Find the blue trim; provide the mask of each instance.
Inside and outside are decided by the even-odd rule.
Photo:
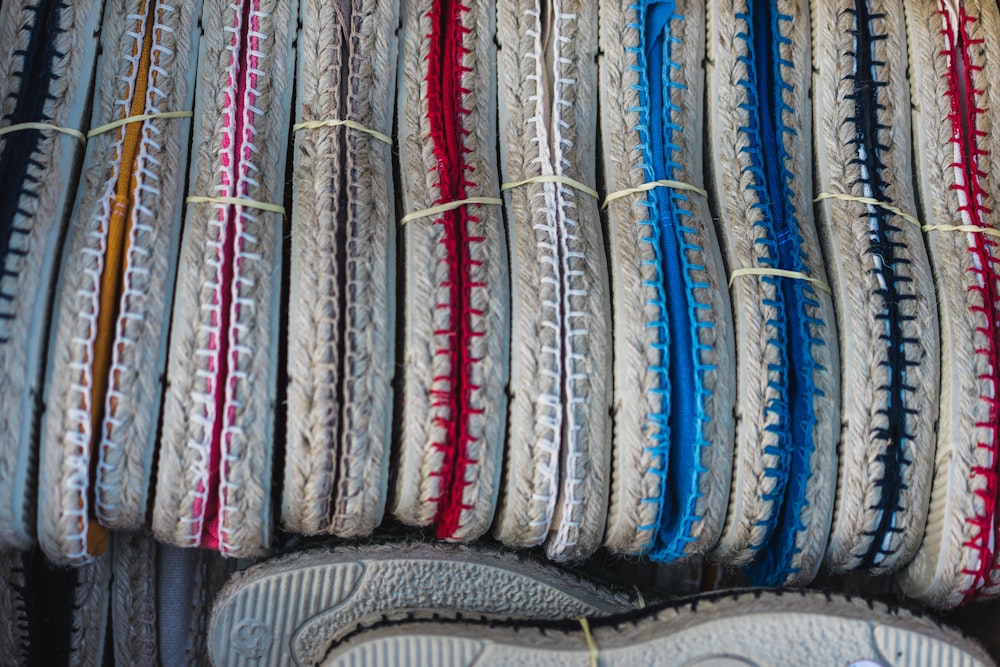
[[[773,515],[761,523],[766,529],[765,540],[752,546],[761,552],[747,568],[748,578],[756,585],[780,585],[797,570],[791,564],[800,550],[795,545],[798,534],[805,529],[800,516],[809,503],[807,496],[811,457],[815,449],[812,432],[816,424],[814,401],[823,394],[815,385],[814,374],[823,370],[812,357],[813,347],[824,343],[812,333],[824,323],[808,314],[818,306],[813,286],[805,281],[765,277],[776,289],[783,321],[772,322],[777,334],[771,343],[783,351],[777,387],[781,397],[766,408],[778,418],[778,445],[768,449],[780,459],[778,465],[766,473],[776,479],[775,491],[764,498],[777,506]],[[766,232],[762,264],[809,274],[794,201],[794,177],[788,166],[790,159],[784,143],[795,132],[784,123],[784,113],[796,113],[784,100],[784,93],[793,91],[781,71],[794,65],[781,57],[780,49],[791,42],[782,32],[783,25],[791,22],[793,17],[778,12],[776,0],[749,0],[748,13],[736,16],[746,22],[747,32],[737,35],[747,46],[748,81],[742,82],[749,94],[750,123],[742,130],[748,135],[753,174],[764,217],[759,224]]]

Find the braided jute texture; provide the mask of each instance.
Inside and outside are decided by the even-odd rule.
[[[54,315],[47,410],[42,428],[43,488],[60,489],[56,502],[43,502],[39,525],[41,541],[59,546],[49,557],[59,563],[86,557],[87,515],[92,511],[107,527],[136,528],[144,524],[162,386],[160,381],[166,362],[166,330],[180,230],[181,171],[186,163],[188,121],[171,119],[144,121],[135,165],[122,163],[126,128],[96,136],[88,144],[82,183],[73,212],[64,251]],[[185,69],[193,66],[192,27],[197,17],[192,5],[154,5],[150,21],[148,0],[115,0],[102,29],[103,49],[99,70],[101,74],[92,125],[123,118],[138,102],[146,113],[188,107],[193,101],[193,89],[185,80]],[[118,296],[103,294],[102,281],[108,267],[109,225],[121,172],[131,174],[124,270]],[[105,303],[117,306],[107,378],[97,377],[98,320]],[[149,72],[138,71],[143,40],[148,31],[153,33]],[[137,84],[147,89],[145,100],[134,101]],[[107,394],[96,396],[94,386],[106,380]],[[98,456],[96,479],[91,479],[92,457]],[[92,410],[102,409],[101,422],[92,422]],[[92,491],[97,502],[89,506]],[[136,81],[141,74],[149,83]]]
[[[23,231],[12,235],[8,253],[1,259],[0,292],[5,295],[0,323],[0,447],[0,549],[28,548],[35,536],[34,483],[37,460],[37,431],[40,414],[45,350],[52,284],[58,269],[56,253],[64,227],[73,183],[82,151],[79,139],[64,134],[42,131],[33,154],[15,157],[27,162],[25,182],[4,184],[4,197],[18,198],[11,228]],[[51,48],[62,55],[53,58],[46,98],[42,106],[44,118],[23,119],[18,122],[40,120],[62,127],[80,129],[93,73],[97,32],[103,3],[98,0],[85,0],[60,7],[58,25],[63,31],[50,34]],[[24,53],[35,22],[35,3],[28,0],[5,2],[0,15],[0,118],[11,118],[26,65]],[[0,149],[19,135],[14,133],[0,136]],[[10,120],[2,120],[0,125],[11,125]]]
[[[564,184],[533,182],[506,191],[505,196],[512,276],[511,391],[504,488],[494,533],[500,540],[515,546],[546,545],[550,559],[579,559],[589,556],[599,544],[604,531],[610,451],[610,308],[605,255],[597,199]],[[525,1],[499,4],[498,43],[501,173],[506,183],[538,176],[564,175],[585,184],[595,183],[596,95],[597,6],[589,3]]]
[[[247,557],[263,552],[269,546],[271,465],[274,430],[283,222],[277,213],[224,204],[188,203],[186,212],[172,323],[168,379],[152,527],[157,539],[183,547],[201,544],[208,498],[218,484],[219,550],[225,555]],[[250,0],[252,34],[258,42],[256,71],[240,73],[229,48],[235,34],[224,29],[250,30],[240,19],[245,3],[233,6],[226,0],[209,0],[204,7],[192,164],[190,194],[203,196],[236,195],[281,206],[283,196],[291,95],[295,4],[273,0]],[[253,126],[253,145],[236,156],[227,154],[235,135],[223,123],[234,116],[233,90],[227,88],[227,79],[250,74],[255,77],[252,106],[245,104],[244,120]],[[219,275],[225,254],[231,252],[233,272],[232,284],[223,285]],[[236,218],[235,240],[228,238],[220,214]],[[220,464],[217,471],[209,471],[212,446],[218,448]],[[228,315],[222,312],[223,289],[233,291]],[[222,338],[228,338],[227,360],[220,360]],[[234,172],[234,164],[249,163],[246,174]],[[213,443],[217,420],[222,422],[218,441]],[[216,391],[225,399],[218,410]],[[228,368],[227,376],[219,377],[219,367]],[[222,178],[226,173],[232,184],[225,187]],[[227,317],[231,319],[227,331],[221,327]]]
[[[937,290],[941,340],[941,385],[938,442],[925,536],[915,559],[899,578],[905,593],[939,607],[952,607],[972,598],[980,588],[995,596],[999,579],[992,563],[985,563],[986,553],[975,545],[989,546],[996,552],[996,473],[985,472],[996,467],[996,370],[989,361],[999,352],[989,336],[989,323],[997,320],[997,304],[984,302],[978,259],[972,250],[983,247],[994,267],[998,252],[985,235],[932,231],[926,238]],[[1000,55],[1000,17],[995,2],[944,3],[924,0],[905,5],[909,42],[916,173],[921,216],[925,224],[969,224],[974,221],[994,229],[1000,227],[997,196],[1000,191],[1000,150],[992,123],[1000,103],[1000,90],[995,81]],[[983,111],[972,119],[979,147],[987,152],[976,159],[982,196],[975,211],[960,192],[966,179],[959,166],[971,157],[960,154],[953,141],[953,128],[949,114],[954,112],[947,78],[955,66],[950,62],[948,36],[957,34],[959,6],[976,19],[965,23],[972,86],[979,92],[974,105]],[[991,503],[994,508],[993,526],[975,524],[987,515]]]
[[[479,220],[467,223],[467,232],[479,240],[468,245],[470,265],[457,268],[476,284],[467,290],[468,312],[449,301],[447,281],[449,265],[442,217],[415,219],[404,226],[405,269],[403,299],[403,364],[402,429],[391,510],[404,523],[422,526],[433,524],[452,483],[439,475],[445,455],[434,443],[445,443],[448,420],[466,419],[469,440],[461,444],[467,454],[461,496],[451,503],[458,510],[457,528],[445,537],[458,541],[481,536],[492,523],[499,483],[506,416],[505,384],[508,375],[509,319],[508,264],[501,213],[498,206],[469,205],[466,212]],[[427,70],[432,0],[408,2],[402,7],[401,66],[397,102],[402,201],[405,214],[425,209],[439,202],[438,167],[427,111]],[[496,162],[495,5],[491,0],[469,0],[458,14],[466,52],[462,55],[461,96],[457,103],[469,112],[460,116],[466,177],[474,183],[466,187],[466,196],[497,197],[499,187]],[[464,355],[470,360],[463,369],[451,369],[455,340],[444,332],[451,328],[482,333],[471,337]],[[466,414],[449,414],[448,397],[461,388],[451,385],[452,371],[465,375],[477,389],[465,388],[455,402],[467,406]]]
[[[661,497],[662,477],[656,473],[664,462],[648,448],[659,434],[659,424],[649,417],[660,411],[659,377],[652,369],[664,363],[664,350],[655,347],[659,334],[645,323],[665,317],[662,307],[656,307],[658,274],[650,224],[642,224],[649,215],[634,199],[631,206],[612,204],[607,211],[614,330],[613,381],[614,430],[609,511],[604,543],[611,550],[624,553],[639,553],[647,550],[654,536],[660,510],[654,500]],[[606,190],[613,191],[641,185],[647,179],[633,131],[639,124],[638,78],[633,50],[639,47],[639,32],[631,28],[639,19],[633,6],[608,0],[600,3],[600,113]]]
[[[776,280],[761,276],[742,276],[730,288],[734,315],[736,362],[736,437],[731,499],[723,533],[714,556],[736,564],[749,563],[769,539],[768,528],[787,499],[776,493],[777,478],[768,472],[782,465],[776,432],[789,427],[779,420],[777,383],[783,382],[780,369],[790,375],[784,341],[777,342],[772,320],[783,317],[774,304],[779,298]],[[711,189],[720,239],[728,270],[767,265],[759,260],[767,237],[760,223],[763,216],[748,151],[749,139],[740,129],[748,125],[747,92],[739,83],[750,79],[747,65],[741,58],[748,55],[746,39],[739,38],[747,29],[747,2],[719,0],[708,3],[708,95]],[[813,450],[808,456],[808,475],[785,584],[805,583],[814,577],[824,552],[832,514],[837,471],[836,447],[839,407],[837,356],[832,303],[827,293],[815,289],[810,296],[818,305],[805,307],[805,315],[815,321],[808,326],[817,344],[810,344],[810,354],[817,365],[812,378],[817,390],[813,403],[815,421],[812,431]],[[812,214],[809,93],[809,15],[805,2],[780,0],[772,10],[791,19],[779,22],[786,41],[781,44],[780,57],[791,65],[780,69],[786,85],[782,92],[782,122],[791,130],[782,136],[791,174],[792,197],[805,264],[814,278],[826,279]]]
[[[0,618],[6,619],[4,623],[0,623],[0,653],[10,662],[18,665],[27,664],[31,658],[27,654],[27,646],[31,639],[31,621],[28,615],[27,584],[24,568],[24,556],[22,552],[14,551],[2,551],[0,555]]]
[[[117,532],[113,536],[111,600],[111,613],[113,648],[117,664],[127,664],[139,667],[154,667],[159,664],[156,609],[157,561],[155,540],[141,533]]]
[[[939,378],[937,310],[933,281],[921,230],[910,222],[860,203],[833,199],[820,202],[818,221],[838,315],[842,400],[841,459],[837,498],[826,563],[836,573],[862,568],[883,574],[910,562],[921,540],[929,496],[935,449]],[[863,13],[858,0],[813,4],[814,99],[817,178],[819,190],[879,199],[915,215],[916,211],[911,183],[910,116],[903,3],[899,0],[869,0]],[[879,83],[871,97],[877,105],[870,118],[859,118],[865,88],[871,79]],[[879,544],[872,544],[881,523],[889,526]],[[859,46],[857,34],[871,35],[868,43]],[[890,496],[889,485],[898,487],[898,496]],[[861,72],[865,61],[878,63]],[[882,147],[866,156],[873,143]],[[871,57],[855,55],[866,48]]]
[[[663,293],[665,280],[655,248],[658,241],[646,195],[639,194],[613,201],[608,208],[610,251],[615,311],[615,466],[607,544],[611,549],[632,553],[645,550],[661,525],[660,509],[669,474],[667,433],[661,432],[665,421],[663,393],[668,390],[662,371],[669,365],[659,332],[667,317]],[[694,517],[682,548],[685,553],[703,552],[714,544],[720,532],[729,494],[733,433],[733,387],[717,379],[734,377],[731,312],[718,242],[705,199],[691,195],[676,204],[691,214],[683,224],[693,232],[685,234],[685,259],[691,264],[690,279],[709,287],[692,289],[690,297],[702,306],[690,311],[699,325],[696,336],[698,363],[706,368],[700,377],[704,394],[701,406],[705,414],[701,433],[708,446],[702,447],[697,495],[692,504]],[[646,128],[636,109],[646,100],[644,80],[637,76],[641,15],[621,12],[609,2],[602,9],[607,14],[602,79],[604,110],[604,145],[613,147],[605,164],[606,190],[611,193],[653,179]],[[675,107],[670,120],[681,129],[672,134],[675,179],[703,188],[704,180],[701,156],[704,31],[704,4],[699,2],[679,3],[669,27],[677,43],[672,44],[670,78],[681,86],[665,89],[665,98]]]
[[[111,649],[106,645],[108,612],[110,601],[112,554],[106,553],[95,557],[89,562],[75,570],[75,583],[71,600],[73,619],[70,635],[66,639],[69,652],[69,667],[99,667],[104,664],[103,659],[104,651]]]
[[[393,193],[391,147],[353,129],[332,127],[301,130],[295,134],[289,314],[288,419],[281,521],[288,530],[310,534],[328,532],[344,537],[368,534],[380,523],[385,505],[391,433],[394,360],[396,216]],[[306,1],[299,45],[296,122],[327,119],[349,119],[391,135],[396,72],[396,31],[399,23],[398,0],[354,0],[346,27],[333,5]]]

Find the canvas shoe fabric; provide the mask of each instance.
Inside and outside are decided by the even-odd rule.
[[[57,563],[81,563],[107,540],[103,527],[137,529],[145,525],[167,354],[168,324],[182,223],[184,180],[191,120],[184,116],[146,118],[89,137],[81,178],[60,265],[46,388],[47,405],[41,431],[40,493],[39,539],[47,555]],[[96,128],[138,116],[191,111],[194,100],[200,2],[170,4],[161,0],[110,0],[106,9],[91,125]]]
[[[302,1],[295,117],[288,334],[288,406],[281,522],[288,531],[308,534],[329,533],[343,537],[369,534],[381,522],[386,502],[393,409],[395,323],[396,219],[391,145],[360,128],[341,125],[309,126],[322,121],[349,121],[388,137],[392,132],[397,64],[398,1],[394,0],[349,0],[335,4]]]
[[[214,551],[189,549],[160,544],[147,535],[139,533],[116,532],[113,537],[111,601],[111,638],[115,664],[139,667],[161,665],[196,665],[205,663],[207,630],[212,600],[232,570],[231,564]]]
[[[402,380],[399,446],[390,510],[403,524],[433,527],[438,538],[455,541],[476,539],[488,530],[495,514],[505,437],[509,348],[509,266],[500,206],[497,163],[495,4],[490,0],[411,0],[402,5],[401,56],[397,109],[404,266],[401,347]]]
[[[58,251],[65,228],[84,144],[85,120],[94,67],[103,1],[95,0],[67,3],[56,0],[11,0],[0,7],[0,183],[0,313],[0,395],[0,549],[26,549],[34,543],[36,535],[36,491],[39,422],[45,406],[42,399],[52,291],[58,265]],[[44,128],[25,127],[24,123],[41,123]]]
[[[726,273],[707,202],[702,161],[705,26],[705,5],[700,2],[652,1],[625,7],[613,2],[602,3],[602,91],[604,164],[615,325],[615,403],[614,482],[605,544],[615,552],[648,553],[656,560],[675,560],[712,549],[720,535],[729,497],[733,434],[734,359],[731,309],[724,281]]]
[[[604,619],[569,619],[558,622],[477,622],[464,619],[386,622],[351,635],[332,649],[321,664],[325,667],[392,667],[411,664],[432,664],[450,667],[460,666],[585,664],[596,665],[681,665],[722,667],[752,665],[791,667],[808,664],[841,665],[852,667],[942,667],[954,665],[990,667],[996,664],[977,643],[933,620],[881,604],[821,593],[777,593],[745,592],[707,596],[665,607]]]
[[[998,480],[1000,476],[1000,428],[998,424],[998,398],[1000,391],[1000,284],[997,280],[1000,176],[1000,155],[993,126],[995,109],[1000,108],[1000,88],[993,76],[1000,58],[1000,11],[994,2],[934,2],[927,0],[907,4],[916,179],[929,256],[936,280],[941,336],[941,385],[937,449],[925,535],[916,557],[900,578],[906,594],[937,606],[948,607],[1000,593],[1000,512]]]
[[[624,597],[565,572],[555,566],[483,546],[406,542],[357,547],[315,548],[264,561],[234,576],[215,599],[209,631],[209,656],[215,665],[302,665],[319,663],[330,647],[355,630],[388,618],[433,617],[440,613],[477,617],[555,619],[566,617],[607,615],[631,609],[633,605]]]
[[[710,187],[718,210],[717,226],[731,284],[736,356],[736,437],[731,499],[722,537],[713,555],[722,561],[745,566],[752,582],[762,585],[807,584],[816,574],[825,551],[832,516],[837,474],[837,444],[840,404],[835,320],[812,212],[812,177],[810,143],[810,18],[806,4],[797,0],[719,0],[708,3],[708,102]]]
[[[296,4],[274,0],[210,0],[204,4],[198,78],[199,94],[195,112],[192,163],[171,330],[170,351],[152,526],[155,536],[166,544],[217,549],[227,556],[248,557],[263,553],[270,545],[272,456],[277,385],[283,236],[283,201],[295,52]]]
[[[922,539],[934,462],[938,393],[940,382],[937,307],[932,273],[919,226],[913,192],[909,94],[903,2],[896,1],[845,0],[813,4],[813,80],[815,160],[819,196],[817,220],[837,312],[842,406],[838,492],[825,564],[834,572],[863,571],[879,574],[894,571],[911,561]]]
[[[0,552],[0,616],[5,622],[0,625],[0,652],[4,664],[13,667],[30,667],[36,665],[65,665],[69,667],[99,667],[105,663],[108,610],[110,598],[111,556],[109,552],[80,567],[64,568],[53,565],[46,560],[40,549]]]
[[[498,92],[501,168],[510,259],[511,301],[511,331],[510,390],[504,482],[493,535],[510,546],[530,547],[544,544],[550,560],[580,560],[592,554],[601,543],[606,518],[611,436],[611,335],[608,272],[595,183],[597,112],[597,4],[591,2],[522,0],[498,4]]]

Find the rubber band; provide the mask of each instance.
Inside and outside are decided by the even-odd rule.
[[[390,136],[367,127],[353,120],[341,119],[329,119],[325,120],[319,120],[307,121],[295,124],[291,127],[294,133],[304,129],[315,129],[325,127],[329,127],[344,126],[367,134],[382,142],[391,146],[393,142]]]
[[[921,223],[915,216],[911,215],[892,205],[872,198],[855,196],[844,193],[823,192],[816,196],[813,201],[818,202],[828,199],[834,199],[855,202],[878,207],[890,212],[910,222],[919,228],[924,230],[924,226]]]
[[[408,222],[421,218],[430,217],[471,204],[503,206],[503,199],[492,197],[480,197],[476,196],[437,205],[408,214],[401,219],[400,224],[404,225]]]
[[[601,208],[605,210],[612,201],[634,194],[644,193],[659,187],[663,187],[695,193],[704,198],[708,197],[708,191],[688,183],[667,179],[661,180],[651,181],[635,187],[619,190],[608,194],[605,199]]]
[[[915,217],[889,204],[867,197],[859,197],[842,193],[823,192],[815,198],[814,203],[826,199],[836,199],[846,201],[852,201],[880,207],[914,224],[923,232],[933,231],[978,233],[1000,237],[1000,230],[988,227],[982,227],[975,225],[923,224]]]
[[[577,619],[583,631],[588,648],[589,656],[589,663],[590,667],[598,667],[599,648],[589,626],[589,620],[585,617],[581,617]]]
[[[75,137],[85,144],[87,139],[83,132],[72,128],[61,127],[53,124],[38,122],[25,122],[0,128],[0,136],[26,130],[43,130],[53,131],[69,135]]]
[[[792,271],[774,268],[760,267],[753,268],[744,268],[735,270],[730,273],[729,284],[730,289],[738,276],[773,276],[801,280],[815,285],[832,296],[832,290],[826,283],[818,279],[797,271]]]
[[[258,209],[283,215],[285,214],[285,209],[281,206],[269,203],[244,198],[223,196],[218,197],[190,196],[185,200],[189,203],[213,203],[235,205]]]
[[[554,183],[566,185],[585,194],[589,195],[595,199],[599,199],[599,194],[596,189],[569,177],[560,175],[540,175],[522,180],[504,183],[500,188],[501,192],[507,191],[531,183]]]
[[[925,225],[920,228],[925,232],[936,231],[948,232],[952,231],[972,233],[979,233],[993,236],[1000,237],[1000,230],[989,227],[982,227],[975,225],[960,225],[937,224],[933,225]]]
[[[185,118],[193,116],[193,112],[189,110],[187,111],[175,111],[134,115],[104,124],[90,130],[86,136],[89,139],[128,124],[156,119]]]

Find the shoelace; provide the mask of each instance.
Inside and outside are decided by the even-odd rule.
[[[778,507],[766,525],[768,537],[755,547],[761,553],[747,569],[754,584],[777,584],[794,571],[795,539],[803,527],[801,520],[802,509],[810,503],[805,493],[811,473],[810,459],[815,447],[812,432],[817,420],[813,400],[819,395],[812,374],[818,370],[812,354],[813,346],[824,344],[811,333],[812,326],[822,324],[807,313],[818,306],[813,285],[806,281],[765,276],[761,279],[772,284],[779,297],[770,305],[778,312],[770,323],[776,333],[773,342],[783,353],[783,367],[775,384],[782,397],[765,408],[779,418],[778,444],[767,452],[777,458],[778,464],[766,473],[776,481],[774,490],[766,499]],[[772,0],[750,0],[747,13],[739,16],[747,25],[740,37],[746,43],[749,80],[742,83],[749,95],[750,123],[745,129],[753,164],[754,187],[760,198],[758,205],[764,216],[761,224],[768,236],[759,244],[761,264],[773,268],[810,274],[792,196],[795,185],[784,143],[791,130],[784,123],[783,114],[799,112],[789,107],[782,97],[790,88],[782,73],[794,65],[781,57],[780,49],[791,42],[782,29],[798,18],[780,13]]]
[[[976,352],[987,357],[992,372],[984,378],[992,387],[991,394],[980,398],[989,405],[990,422],[976,426],[991,429],[992,439],[975,445],[990,452],[992,466],[974,468],[973,473],[985,480],[985,488],[974,491],[983,503],[983,513],[966,519],[976,533],[964,545],[978,553],[978,566],[963,573],[974,577],[974,582],[963,594],[967,602],[976,597],[977,591],[997,578],[994,563],[1000,530],[1000,518],[998,514],[998,477],[1000,473],[1000,431],[997,400],[1000,395],[1000,294],[998,288],[996,241],[984,234],[969,234],[969,252],[974,256],[974,267],[971,271],[976,281],[967,289],[979,293],[983,306],[974,308],[986,319],[986,326],[979,329],[987,344]],[[973,62],[971,50],[983,40],[970,38],[968,27],[978,20],[959,2],[957,13],[949,9],[950,3],[941,0],[939,12],[942,20],[943,53],[948,59],[949,64],[946,76],[952,111],[948,119],[952,127],[952,142],[956,149],[956,162],[952,165],[956,173],[956,189],[959,205],[956,214],[961,217],[961,224],[987,228],[984,181],[987,175],[980,163],[989,153],[979,145],[986,133],[978,128],[978,119],[987,112],[980,105],[972,74],[982,68]]]
[[[661,382],[662,412],[654,417],[660,424],[657,452],[662,480],[661,513],[651,554],[653,558],[667,561],[682,557],[693,526],[698,520],[695,505],[698,495],[698,482],[702,472],[701,451],[710,445],[705,436],[704,427],[707,421],[705,403],[712,395],[702,382],[708,366],[700,360],[705,347],[697,343],[699,328],[706,325],[698,321],[696,311],[712,306],[698,301],[696,290],[709,287],[691,274],[702,267],[693,265],[691,255],[703,251],[686,220],[693,214],[685,205],[691,195],[681,190],[660,187],[649,191],[645,202],[650,212],[658,272],[658,310],[666,317],[655,324],[666,363],[656,370]],[[686,87],[673,76],[678,66],[671,58],[672,49],[685,48],[672,33],[670,23],[686,19],[676,13],[676,4],[671,0],[655,0],[643,6],[645,18],[640,46],[648,96],[641,111],[642,124],[647,128],[647,141],[644,150],[647,182],[676,179],[680,165],[676,162],[674,134],[685,131],[673,119],[679,108],[670,98],[675,91]]]
[[[878,499],[872,509],[878,510],[878,522],[870,534],[872,540],[865,553],[854,554],[859,560],[857,569],[866,570],[876,565],[891,553],[886,546],[892,535],[903,530],[895,526],[894,515],[900,509],[900,496],[905,484],[905,469],[912,463],[905,454],[914,441],[906,420],[915,412],[908,404],[910,388],[906,381],[907,368],[916,363],[907,358],[906,346],[918,341],[904,335],[903,324],[915,318],[904,313],[905,303],[916,299],[907,276],[897,274],[897,269],[910,261],[899,255],[906,252],[905,242],[898,239],[900,228],[895,216],[883,207],[869,205],[862,219],[869,229],[869,250],[880,287],[872,295],[882,303],[882,311],[878,318],[886,327],[881,337],[887,350],[889,380],[881,389],[885,406],[879,409],[886,419],[887,427],[879,428],[874,435],[886,447],[877,459],[883,466],[882,476],[875,483],[879,490]],[[856,71],[849,78],[854,86],[848,96],[854,103],[854,115],[844,120],[855,128],[855,137],[850,144],[858,151],[853,161],[861,167],[861,183],[866,197],[891,205],[894,201],[886,195],[885,167],[881,156],[889,147],[883,143],[890,128],[879,122],[880,98],[887,83],[879,78],[884,64],[874,58],[874,46],[886,37],[874,29],[874,23],[884,19],[884,14],[871,12],[867,2],[860,0],[849,10],[855,19],[853,57]]]

